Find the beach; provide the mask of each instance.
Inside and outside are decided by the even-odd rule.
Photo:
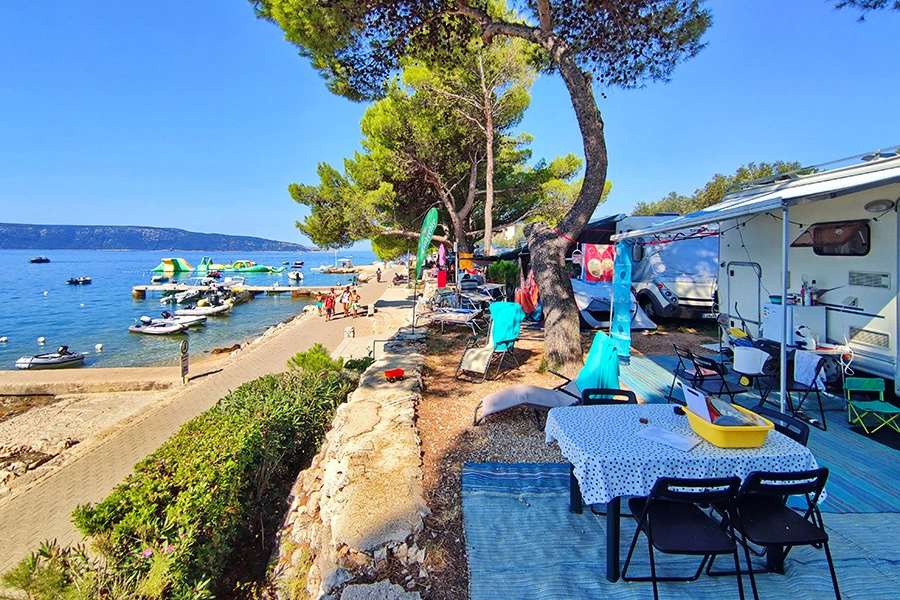
[[[79,504],[101,500],[132,471],[133,465],[151,453],[185,422],[205,411],[237,386],[266,374],[285,371],[288,358],[319,343],[345,358],[367,356],[375,340],[389,337],[404,321],[412,307],[408,289],[389,285],[392,272],[382,273],[382,283],[371,281],[358,287],[365,305],[376,304],[375,315],[355,318],[343,315],[325,323],[312,306],[290,321],[268,329],[263,335],[240,345],[240,349],[191,365],[187,381],[183,385],[179,367],[115,369],[80,369],[0,374],[0,394],[8,394],[16,379],[29,377],[34,390],[51,389],[67,379],[69,392],[55,394],[53,401],[36,402],[31,409],[0,422],[0,479],[7,479],[0,489],[0,573],[6,570],[43,540],[57,538],[62,543],[77,543],[82,539],[69,520],[72,510]],[[39,463],[22,473],[13,473],[2,461],[11,454],[25,455]],[[353,337],[346,337],[348,328],[353,327]]]

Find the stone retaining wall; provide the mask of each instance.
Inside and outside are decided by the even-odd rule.
[[[321,450],[308,469],[300,473],[292,489],[289,510],[280,533],[273,580],[278,599],[289,600],[310,596],[314,598],[328,597],[346,582],[384,580],[389,571],[409,574],[405,579],[411,589],[417,585],[413,580],[424,580],[425,549],[416,544],[416,534],[422,530],[423,520],[429,513],[423,494],[421,450],[415,424],[415,405],[420,398],[423,355],[414,351],[420,340],[407,338],[387,345],[386,353],[363,374],[359,387],[339,409]],[[382,371],[399,368],[405,370],[405,379],[389,383]]]

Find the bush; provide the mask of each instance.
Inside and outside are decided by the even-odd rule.
[[[514,262],[501,260],[490,265],[487,270],[487,277],[505,285],[508,293],[514,290],[518,283],[519,273],[518,264]]]
[[[328,350],[321,343],[316,343],[312,348],[307,351],[299,352],[288,360],[286,365],[292,370],[298,370],[306,372],[316,373],[339,372],[343,366],[343,358],[332,359]]]
[[[360,373],[364,372],[376,361],[370,356],[352,359],[346,361],[343,366],[344,368]]]
[[[353,384],[339,373],[312,372],[306,370],[266,376],[238,388],[209,410],[189,422],[153,454],[135,467],[135,472],[98,505],[78,507],[72,517],[82,533],[91,537],[113,572],[139,574],[142,593],[135,597],[160,598],[198,598],[210,581],[220,583],[231,559],[249,550],[255,539],[276,528],[283,511],[285,484],[289,484],[302,462],[316,453],[338,405],[344,401]]]

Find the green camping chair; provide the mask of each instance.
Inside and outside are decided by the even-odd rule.
[[[479,336],[475,336],[469,339],[460,360],[455,378],[480,383],[486,380],[492,364],[496,364],[495,377],[499,376],[503,361],[507,355],[511,357],[518,368],[519,364],[513,352],[514,346],[519,337],[520,326],[525,315],[520,305],[513,302],[496,302],[490,305],[491,324],[490,331],[484,346],[479,346]],[[469,377],[469,373],[479,375],[481,379]]]
[[[875,378],[847,377],[844,383],[848,412],[848,423],[860,425],[867,434],[873,433],[886,426],[891,428],[900,433],[900,408],[884,400],[885,383],[883,379]],[[861,401],[852,399],[852,392],[878,395],[878,400]],[[876,422],[874,427],[866,424],[864,418],[871,415]]]

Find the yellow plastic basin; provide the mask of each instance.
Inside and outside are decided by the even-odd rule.
[[[755,416],[766,423],[761,426],[726,426],[716,425],[691,412],[688,408],[684,408],[692,430],[706,440],[716,446],[724,448],[751,448],[760,447],[765,442],[768,432],[775,427],[772,422],[738,405],[731,405],[736,409],[743,413]]]

